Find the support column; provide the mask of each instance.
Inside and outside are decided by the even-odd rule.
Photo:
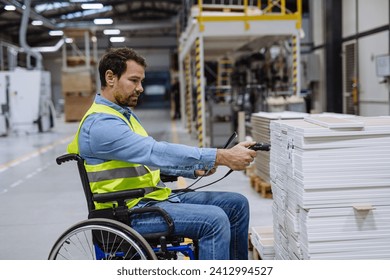
[[[298,95],[299,97],[301,88],[300,81],[299,72],[300,74],[300,39],[298,35],[294,35],[292,39],[292,45],[293,53],[292,58],[293,56],[292,71],[292,80],[293,94]]]
[[[181,119],[181,123],[183,127],[186,127],[187,116],[186,111],[186,93],[187,95],[186,86],[186,69],[185,71],[186,65],[185,67],[186,61],[186,57],[182,58],[182,56],[178,55],[179,66],[180,96],[180,101],[181,99],[180,105]],[[180,55],[180,50],[179,53]]]
[[[343,113],[342,73],[342,59],[341,55],[342,51],[342,33],[341,28],[335,28],[335,26],[342,26],[342,2],[338,0],[328,0],[324,1],[325,9],[325,26],[326,24],[325,34],[326,50],[325,48],[326,76],[326,101],[327,99],[326,109],[328,112]]]
[[[191,134],[192,132],[192,120],[193,116],[192,111],[193,113],[192,98],[192,93],[191,72],[191,61],[190,54],[187,54],[186,58],[185,59],[185,70],[186,90],[186,99],[185,97],[186,102],[185,107],[186,105],[186,112],[187,128],[189,133]]]
[[[197,82],[196,87],[197,85],[197,125],[198,143],[199,147],[205,147],[205,131],[204,127],[205,119],[205,102],[204,79],[204,68],[203,45],[203,37],[198,37],[196,40],[196,72]]]

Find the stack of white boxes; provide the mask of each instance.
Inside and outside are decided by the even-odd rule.
[[[355,117],[343,115],[311,115],[302,120],[279,120],[270,122],[271,134],[270,175],[274,202],[273,209],[275,259],[390,259],[390,117]]]
[[[251,123],[252,129],[251,133],[254,141],[262,143],[270,143],[270,125],[271,121],[275,120],[298,119],[302,119],[309,114],[305,113],[287,111],[283,111],[281,112],[263,112],[253,113],[251,117]],[[274,250],[274,242],[272,225],[270,225],[271,230],[267,227],[262,227],[254,226],[250,228],[252,239],[252,244],[260,255],[261,259],[265,260],[274,259],[275,255]],[[270,183],[270,153],[267,151],[258,151],[255,161],[255,174],[261,178],[264,182]]]
[[[259,142],[266,143],[270,143],[270,122],[274,120],[298,119],[302,119],[309,114],[305,113],[296,112],[288,111],[284,111],[282,112],[263,112],[253,113],[251,117],[251,123],[252,129],[251,133],[254,141]],[[269,167],[270,156],[270,152],[258,152],[255,160],[256,174],[258,176],[267,182],[270,182]]]

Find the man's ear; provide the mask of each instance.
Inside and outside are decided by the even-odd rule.
[[[113,86],[114,84],[115,77],[116,77],[112,71],[113,70],[107,70],[105,74],[105,79],[108,86]]]

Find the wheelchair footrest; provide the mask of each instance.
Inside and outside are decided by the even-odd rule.
[[[193,244],[183,244],[185,245],[173,246],[167,246],[163,251],[161,247],[156,248],[152,248],[158,257],[160,254],[163,259],[177,259],[177,253],[180,253],[192,260],[195,259]]]

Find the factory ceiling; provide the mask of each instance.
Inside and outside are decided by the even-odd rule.
[[[20,46],[20,27],[25,5],[30,5],[29,19],[25,39],[28,45],[32,47],[54,46],[62,37],[60,33],[53,37],[53,31],[80,30],[89,30],[96,36],[100,48],[106,48],[113,45],[111,37],[124,37],[127,42],[133,42],[138,38],[150,39],[143,44],[158,48],[174,48],[177,44],[178,35],[187,21],[186,17],[192,4],[197,4],[197,0],[55,0],[51,1],[31,0],[0,0],[0,41]],[[100,24],[95,22],[100,19],[111,19],[112,23]],[[121,32],[115,35],[106,35],[107,29]],[[232,1],[210,1],[204,0],[204,4],[230,2]],[[287,0],[287,5],[295,4],[297,0]],[[307,1],[303,0],[303,11],[307,10]],[[101,4],[98,6],[88,7],[84,4]],[[238,3],[243,1],[233,1]]]
[[[157,1],[147,0],[99,0],[94,1],[88,0],[57,0],[51,1],[29,0],[31,9],[30,8],[29,22],[26,34],[26,41],[32,47],[53,45],[58,41],[61,36],[55,36],[49,35],[50,31],[62,31],[72,29],[82,30],[85,29],[90,30],[100,40],[108,42],[111,35],[104,35],[104,30],[120,29],[120,33],[114,36],[127,38],[138,37],[155,37],[162,38],[172,37],[176,38],[177,31],[177,27],[182,9],[182,0],[161,0]],[[25,0],[0,0],[0,40],[17,45],[18,46],[21,21],[24,9]],[[113,23],[99,24],[95,22],[100,19],[111,19]],[[85,4],[98,4],[102,4],[98,6],[85,6]]]

